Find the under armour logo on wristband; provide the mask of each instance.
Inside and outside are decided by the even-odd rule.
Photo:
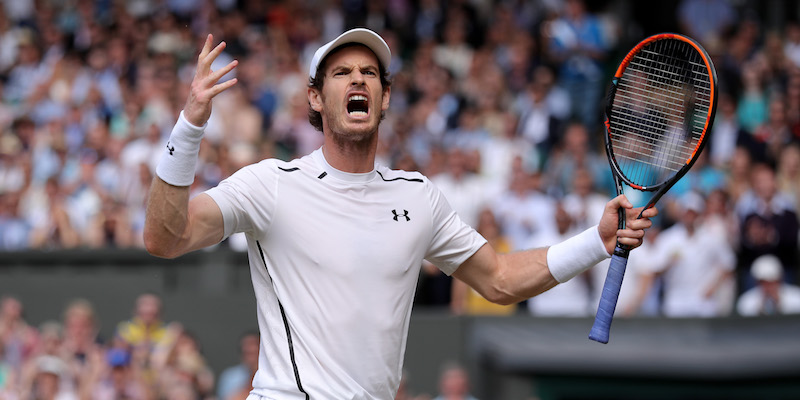
[[[407,220],[405,221],[410,221],[410,217],[408,216],[409,212],[407,210],[403,210],[404,213],[401,215],[402,214],[398,214],[397,210],[392,210],[393,216],[394,221],[399,221],[398,219],[399,217],[403,217]]]
[[[170,155],[173,155],[175,148],[174,146],[170,147],[170,143],[169,140],[166,146],[167,150],[168,150]]]

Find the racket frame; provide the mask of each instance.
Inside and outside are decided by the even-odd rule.
[[[650,199],[637,218],[641,218],[644,210],[651,208],[677,181],[683,177],[694,164],[705,146],[707,136],[711,129],[716,111],[717,75],[712,61],[705,49],[692,39],[683,35],[672,33],[662,33],[648,37],[637,44],[626,56],[617,69],[607,96],[605,128],[605,147],[618,195],[623,194],[623,183],[639,191],[656,192]],[[677,40],[690,44],[701,56],[709,73],[710,85],[710,106],[705,120],[705,124],[697,144],[691,154],[678,171],[665,181],[652,186],[640,186],[626,177],[616,159],[611,142],[613,130],[610,122],[613,102],[619,81],[633,58],[645,47],[656,41],[665,39]],[[617,240],[595,320],[588,338],[601,343],[608,343],[610,328],[626,267],[630,247],[623,245]],[[618,208],[618,229],[626,229],[626,209]]]
[[[625,57],[617,69],[607,96],[605,127],[605,146],[608,159],[613,172],[617,191],[617,195],[623,194],[622,182],[637,190],[649,192],[657,191],[646,204],[642,211],[653,207],[656,203],[666,192],[670,188],[687,173],[696,161],[706,144],[706,137],[712,127],[717,105],[717,73],[711,58],[702,46],[693,39],[686,36],[674,33],[660,33],[649,37],[638,43]],[[613,130],[610,123],[612,107],[619,81],[632,60],[641,49],[659,40],[666,39],[679,40],[691,45],[702,57],[711,80],[709,101],[711,106],[705,120],[705,124],[697,144],[690,157],[686,160],[680,170],[667,180],[661,183],[650,186],[642,186],[635,183],[626,177],[616,159],[612,146],[611,137]],[[619,214],[621,219],[620,229],[624,229],[624,212]]]

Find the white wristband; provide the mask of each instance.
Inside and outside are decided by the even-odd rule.
[[[560,243],[549,247],[547,254],[547,264],[550,271],[553,276],[558,282],[563,283],[569,280],[600,262],[610,256],[599,234],[597,226],[593,226],[579,234]]]
[[[172,131],[162,156],[156,169],[156,174],[165,182],[174,186],[190,186],[194,181],[196,165],[201,142],[206,124],[201,127],[196,126],[187,121],[184,116],[183,111],[181,111],[179,118]]]

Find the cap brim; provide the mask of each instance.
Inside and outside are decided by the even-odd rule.
[[[317,70],[321,62],[334,50],[344,44],[355,43],[361,44],[369,48],[375,54],[384,70],[388,70],[391,60],[391,52],[385,41],[376,33],[368,29],[362,28],[356,28],[345,32],[332,41],[319,48],[315,53],[312,59],[309,70],[309,76],[312,78],[316,76]]]

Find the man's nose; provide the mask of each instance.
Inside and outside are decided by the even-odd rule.
[[[365,81],[364,76],[360,71],[356,70],[351,74],[352,79],[351,84],[352,85],[363,85]]]

